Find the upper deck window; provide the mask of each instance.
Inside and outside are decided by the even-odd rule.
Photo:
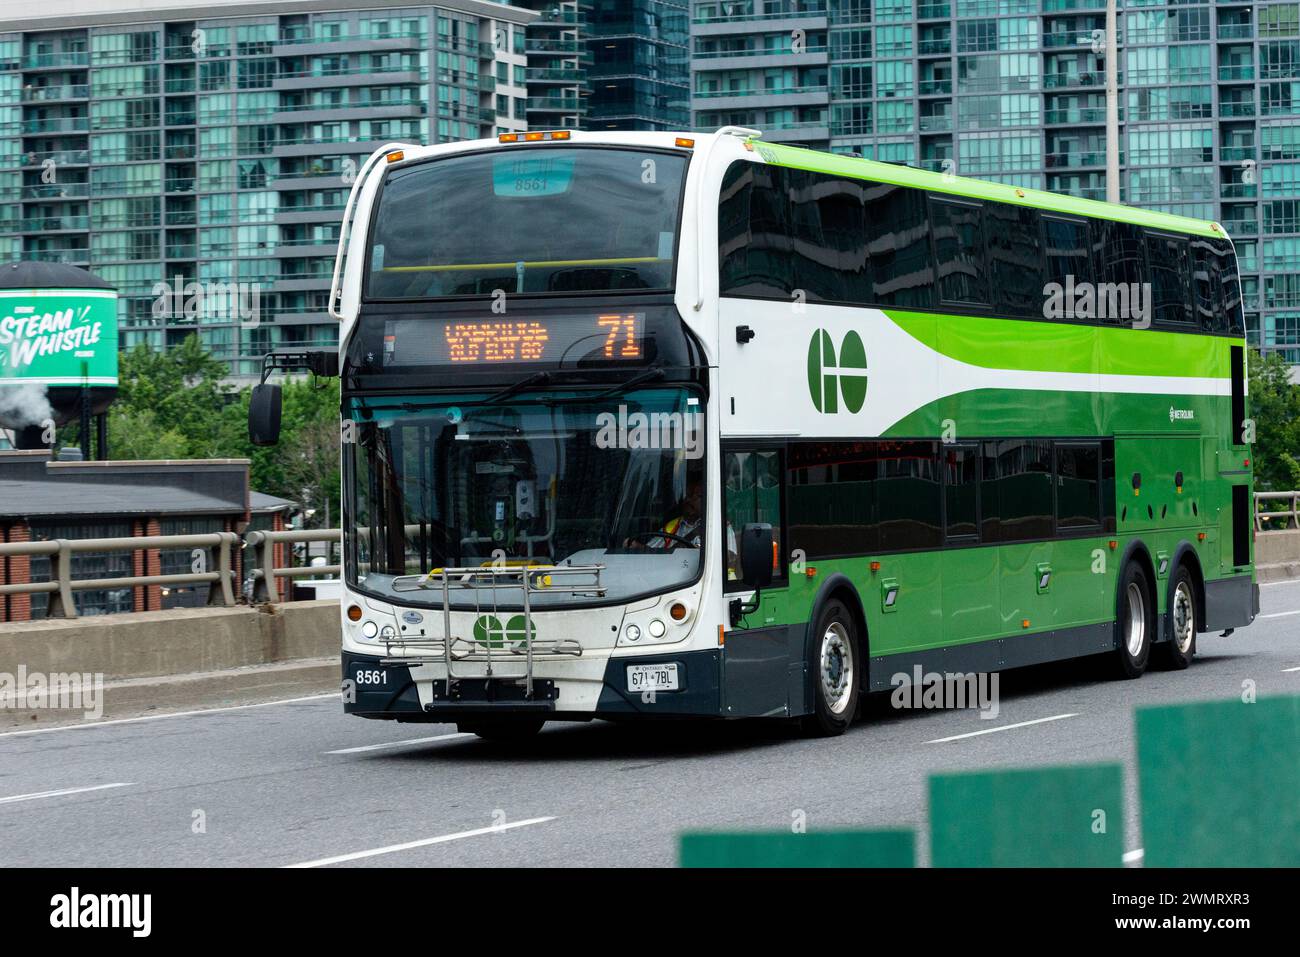
[[[368,299],[412,299],[519,294],[664,291],[672,288],[680,203],[687,159],[684,155],[652,150],[544,146],[514,147],[455,156],[393,170],[383,185],[371,240]]]

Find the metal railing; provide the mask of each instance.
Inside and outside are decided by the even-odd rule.
[[[1257,531],[1271,531],[1291,529],[1300,529],[1300,489],[1291,491],[1263,492],[1255,492],[1255,527]],[[1283,507],[1266,507],[1266,503],[1281,503]]]
[[[237,556],[245,551],[254,561],[244,560],[245,578],[251,585],[249,600],[254,603],[282,601],[278,580],[341,575],[341,565],[307,565],[277,565],[275,546],[280,545],[338,544],[341,540],[340,529],[248,531],[242,540],[234,532],[85,539],[61,539],[25,542],[0,543],[0,559],[17,557],[50,558],[50,580],[0,583],[0,596],[50,594],[47,618],[77,618],[78,614],[73,596],[78,591],[119,589],[149,586],[210,585],[206,604],[233,607],[239,599]],[[120,552],[163,551],[189,548],[194,550],[193,570],[186,573],[74,577],[74,555]]]
[[[258,555],[258,563],[251,573],[253,603],[281,601],[277,578],[289,579],[310,577],[325,574],[336,576],[341,575],[341,565],[275,566],[275,546],[280,544],[341,543],[341,529],[309,529],[304,530],[268,531],[253,531],[246,534],[244,541],[246,546]]]
[[[49,556],[51,564],[51,579],[43,582],[9,583],[0,585],[0,595],[45,593],[50,595],[47,617],[74,618],[78,616],[73,597],[73,591],[112,589],[154,585],[216,584],[220,587],[209,589],[208,604],[224,603],[227,607],[235,604],[232,563],[235,544],[240,539],[232,532],[87,539],[66,539],[0,544],[0,557]],[[197,570],[188,573],[80,578],[73,578],[72,556],[79,553],[132,552],[143,550],[191,548],[205,556],[193,565]]]

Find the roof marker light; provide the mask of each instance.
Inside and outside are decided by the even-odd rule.
[[[501,143],[511,143],[519,141],[519,133],[503,133],[498,136],[498,141]]]
[[[398,162],[404,159],[404,151],[399,150],[393,151],[386,154],[386,159],[389,163]]]
[[[694,147],[695,143],[694,139],[683,137],[677,137],[675,140],[675,146],[682,148],[690,149]]]

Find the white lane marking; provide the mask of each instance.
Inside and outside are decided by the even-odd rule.
[[[1131,863],[1144,859],[1144,849],[1136,849],[1124,853],[1122,856],[1123,863]]]
[[[1048,717],[1022,722],[988,728],[982,730],[955,735],[925,742],[929,744],[950,742],[987,734],[1051,722],[1077,716],[1077,713],[1066,713]]]
[[[1280,613],[1265,614],[1258,616],[1261,619],[1272,619],[1300,615],[1300,610],[1294,610]]]
[[[1300,667],[1291,667],[1293,668],[1283,669],[1282,673],[1291,673],[1300,672]]]
[[[12,736],[20,736],[74,730],[83,730],[108,726],[218,713],[340,697],[340,693],[333,692],[317,695],[240,705],[136,717],[34,729],[0,732],[0,738]]]
[[[285,865],[286,868],[313,868],[356,860],[473,837],[515,829],[554,820],[553,816],[530,819],[429,838],[326,858],[295,864]]]
[[[466,737],[473,737],[473,733],[455,732],[436,736],[375,744],[327,751],[323,754],[350,754],[368,752],[386,749],[413,746],[429,743]]]
[[[56,790],[3,797],[0,797],[0,805],[90,792],[132,786],[131,783],[111,783],[100,785]]]
[[[1300,578],[1280,581],[1259,583],[1261,587],[1272,587],[1288,585],[1300,585]]]

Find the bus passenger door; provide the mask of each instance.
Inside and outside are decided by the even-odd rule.
[[[792,627],[783,500],[784,448],[748,446],[724,446],[722,457],[722,554],[725,600],[732,613],[722,654],[724,713],[730,716],[762,716],[798,713],[802,706],[803,626]],[[745,524],[760,523],[772,525],[774,545],[772,584],[761,591],[756,610],[745,610],[753,593],[741,587],[738,542]]]

